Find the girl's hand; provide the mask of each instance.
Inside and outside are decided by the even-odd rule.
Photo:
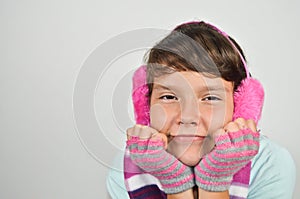
[[[147,126],[136,125],[133,127],[128,129],[127,132],[128,139],[127,142],[127,148],[130,154],[131,161],[146,172],[156,177],[160,182],[166,194],[174,194],[178,193],[183,192],[190,189],[195,186],[194,179],[193,169],[185,165],[178,160],[172,155],[165,151],[167,141],[167,137],[163,134],[159,133],[152,128]]]
[[[137,138],[141,140],[149,140],[156,141],[154,140],[161,141],[162,141],[164,145],[164,149],[166,149],[167,148],[168,142],[167,136],[161,133],[160,133],[155,129],[148,126],[140,125],[141,124],[137,124],[132,127],[127,129],[127,140],[129,140],[133,138]]]
[[[238,118],[232,122],[228,123],[225,127],[217,132],[215,136],[215,140],[216,146],[209,154],[205,155],[198,165],[195,167],[196,183],[198,187],[204,190],[211,191],[224,191],[228,190],[232,180],[233,175],[249,163],[254,156],[258,153],[259,147],[259,133],[257,132],[255,122],[252,120],[246,120],[242,118]]]
[[[237,118],[237,119],[233,121],[228,123],[224,128],[224,132],[222,133],[229,132],[237,132],[244,129],[249,129],[254,132],[257,132],[256,124],[254,120],[251,119],[247,120],[243,119],[245,118]]]

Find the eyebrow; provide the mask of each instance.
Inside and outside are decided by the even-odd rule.
[[[161,85],[162,84],[154,84],[153,89],[154,91],[154,89],[161,90],[171,90],[169,87]]]
[[[223,91],[225,90],[226,92],[230,92],[229,88],[228,88],[224,86],[211,85],[209,86],[203,86],[199,87],[199,90],[204,91],[202,90],[215,91]],[[160,84],[156,84],[153,86],[153,90],[166,90],[171,91],[176,89],[172,89],[173,85],[167,86],[165,86]],[[174,86],[176,86],[175,84]]]

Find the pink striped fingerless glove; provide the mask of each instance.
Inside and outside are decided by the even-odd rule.
[[[203,157],[203,158],[195,168],[196,182],[198,187],[204,190],[217,192],[220,191],[225,191],[229,189],[233,176],[237,172],[249,163],[254,156],[258,153],[259,145],[259,132],[253,132],[249,129],[244,129],[237,132],[232,132],[226,133],[216,137],[216,145],[214,149],[208,154]]]
[[[185,165],[178,160],[172,155],[165,151],[163,142],[159,140],[142,140],[137,137],[133,137],[127,141],[127,147],[130,153],[130,157],[134,164],[138,166],[146,172],[156,177],[160,182],[166,194],[172,194],[182,192],[191,188],[195,186],[193,169]]]

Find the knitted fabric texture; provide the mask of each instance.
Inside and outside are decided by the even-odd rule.
[[[191,188],[195,186],[193,169],[187,166],[182,163],[172,155],[164,150],[164,143],[160,140],[142,140],[137,137],[133,137],[127,141],[127,146],[129,150],[131,159],[134,164],[138,166],[146,172],[156,177],[160,182],[163,188],[165,193],[170,194],[178,193],[186,190]]]
[[[249,163],[252,158],[258,153],[259,145],[259,133],[253,132],[249,129],[244,129],[237,132],[231,132],[221,135],[216,138],[216,145],[213,151],[203,157],[199,164],[195,167],[195,171],[196,181],[197,186],[204,190],[217,192],[221,191],[225,191],[229,189],[234,174]]]

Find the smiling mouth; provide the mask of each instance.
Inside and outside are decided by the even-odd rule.
[[[193,135],[180,135],[174,136],[170,135],[169,137],[169,141],[172,141],[173,140],[177,142],[196,142],[199,141],[197,142],[201,141],[202,142],[206,137],[207,136]]]

